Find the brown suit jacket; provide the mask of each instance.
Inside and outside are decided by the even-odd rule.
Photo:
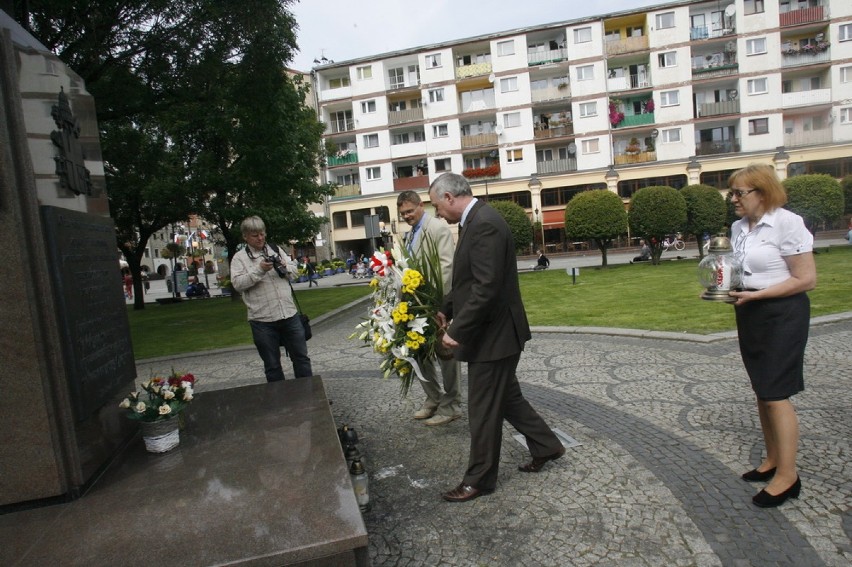
[[[453,260],[453,290],[446,295],[442,311],[452,321],[447,333],[460,344],[455,353],[455,359],[470,362],[483,362],[500,360],[523,351],[524,343],[532,338],[520,293],[514,242],[509,227],[499,213],[482,201],[477,201],[469,213],[460,235]]]

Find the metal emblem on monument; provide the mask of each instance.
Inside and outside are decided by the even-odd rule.
[[[73,192],[77,195],[84,194],[88,196],[92,196],[92,185],[89,171],[85,166],[85,157],[82,145],[79,140],[80,128],[77,120],[72,113],[68,99],[64,92],[64,88],[61,88],[58,98],[58,104],[52,107],[51,115],[60,130],[51,132],[51,140],[59,150],[59,155],[54,157],[56,164],[56,173],[59,177],[61,186]]]

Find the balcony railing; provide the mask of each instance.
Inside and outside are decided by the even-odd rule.
[[[492,64],[490,63],[479,63],[468,65],[460,66],[456,68],[456,79],[462,79],[464,78],[491,74],[492,70]]]
[[[649,112],[635,115],[626,115],[623,120],[613,127],[616,129],[646,125],[655,123],[654,112]]]
[[[423,112],[422,108],[418,107],[409,109],[397,111],[389,111],[388,116],[389,124],[392,125],[408,122],[422,120],[423,118]]]
[[[629,89],[650,88],[651,84],[650,77],[647,75],[641,75],[636,74],[627,76],[610,78],[607,81],[608,90],[611,92],[629,90]]]
[[[568,83],[561,83],[565,86],[554,87],[550,87],[542,89],[535,89],[531,91],[531,98],[532,102],[539,102],[551,100],[555,100],[567,98],[571,96],[571,90]]]
[[[831,89],[815,89],[812,90],[782,93],[782,108],[788,108],[802,106],[807,106],[821,104],[831,104]]]
[[[339,133],[354,130],[354,119],[348,119],[346,120],[336,120],[329,123],[331,133]]]
[[[781,27],[791,26],[814,22],[822,21],[826,19],[827,13],[823,6],[817,6],[790,11],[779,14],[779,22]]]
[[[471,148],[492,145],[497,145],[497,133],[483,133],[485,134],[470,135],[461,137],[461,148]]]
[[[342,185],[335,188],[334,198],[340,198],[360,195],[360,184],[353,184],[351,185]]]
[[[735,27],[730,28],[712,29],[711,26],[698,26],[690,29],[690,39],[694,41],[696,40],[717,38],[735,34],[736,32]]]
[[[740,111],[740,100],[730,100],[711,103],[702,103],[698,105],[697,114],[698,117],[718,116],[719,115],[738,114]]]
[[[327,165],[331,167],[358,163],[358,159],[357,152],[351,152],[342,155],[330,156],[327,159]]]
[[[537,170],[537,174],[559,173],[577,171],[577,159],[572,157],[573,158],[568,158],[545,161],[538,161],[536,165]]]
[[[738,74],[738,65],[735,55],[720,65],[696,66],[692,66],[692,75],[700,75],[701,79],[727,76]]]
[[[606,42],[606,52],[607,56],[611,56],[645,50],[649,50],[649,42],[647,36],[640,36],[636,37],[630,37],[618,40],[610,41]]]
[[[401,191],[421,189],[425,189],[429,187],[429,177],[426,175],[420,175],[418,176],[397,178],[393,180],[394,191]]]
[[[809,131],[801,131],[790,133],[785,133],[784,138],[784,143],[785,147],[791,147],[826,144],[832,142],[832,133],[830,128],[825,128]]]
[[[657,160],[655,151],[646,151],[637,153],[616,155],[615,158],[615,165],[627,165],[632,164],[652,162]]]
[[[568,59],[568,50],[561,47],[560,49],[544,51],[532,50],[528,50],[528,65],[532,66],[537,65],[560,62]]]
[[[786,68],[806,65],[810,65],[829,62],[831,61],[830,50],[826,49],[825,51],[817,52],[800,52],[796,53],[782,52],[782,67]]]
[[[550,126],[546,128],[540,127],[535,130],[534,134],[534,138],[538,140],[541,139],[547,139],[574,135],[573,124],[564,124],[566,125]]]
[[[735,153],[740,151],[739,139],[733,139],[733,140],[702,142],[696,144],[696,156],[731,153]]]

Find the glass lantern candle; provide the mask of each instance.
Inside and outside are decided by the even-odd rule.
[[[708,253],[698,265],[698,280],[705,289],[700,298],[707,300],[733,303],[737,300],[729,295],[729,291],[740,288],[742,280],[743,269],[741,261],[734,253],[730,240],[725,236],[720,234],[711,239]]]
[[[357,503],[361,511],[366,513],[370,508],[370,500],[368,482],[368,476],[360,458],[355,458],[350,467],[349,471]]]

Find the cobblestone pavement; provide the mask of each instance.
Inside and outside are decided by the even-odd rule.
[[[757,509],[749,498],[762,487],[739,480],[739,475],[760,462],[762,444],[753,396],[732,333],[710,337],[679,336],[677,340],[629,334],[583,334],[571,329],[535,330],[520,363],[519,376],[526,396],[551,426],[580,443],[538,474],[522,474],[515,466],[529,459],[526,449],[515,440],[510,425],[505,428],[499,480],[496,493],[464,504],[445,503],[439,494],[460,482],[467,462],[469,435],[466,417],[441,427],[427,427],[411,418],[423,397],[417,385],[407,399],[401,399],[396,379],[383,380],[377,369],[377,356],[348,337],[364,311],[363,304],[315,321],[310,348],[314,371],[323,377],[337,425],[348,424],[357,430],[370,477],[372,508],[365,516],[373,565],[406,566],[725,565],[846,566],[852,564],[852,466],[850,462],[852,391],[852,313],[814,321],[806,357],[806,391],[794,397],[801,425],[800,471],[803,484],[801,497],[773,510]],[[140,362],[139,376],[174,367],[193,372],[202,380],[199,391],[263,382],[262,365],[254,349],[236,349],[180,358]]]

